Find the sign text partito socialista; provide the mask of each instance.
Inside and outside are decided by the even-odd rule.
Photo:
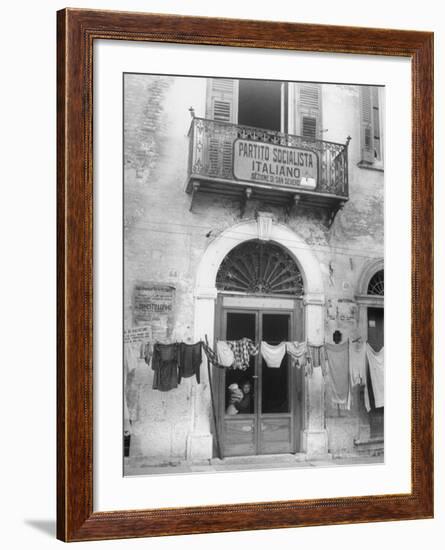
[[[234,142],[234,175],[236,179],[256,183],[290,186],[302,186],[308,188],[314,188],[317,182],[318,170],[318,159],[315,152],[303,149],[239,139]]]

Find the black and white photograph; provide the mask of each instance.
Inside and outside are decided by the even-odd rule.
[[[124,73],[123,78],[123,400],[123,475],[129,476],[383,464],[385,459],[384,399],[384,247],[385,87],[352,83],[331,83],[219,77]]]

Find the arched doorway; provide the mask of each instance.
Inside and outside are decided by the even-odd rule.
[[[259,239],[252,239],[239,244],[226,255],[217,272],[216,285],[218,292],[216,312],[216,337],[221,340],[238,341],[246,337],[257,344],[255,352],[262,341],[274,347],[285,341],[304,341],[304,313],[303,306],[304,284],[300,269],[294,258],[280,244]],[[301,371],[292,367],[286,353],[276,361],[266,361],[259,353],[250,356],[242,369],[215,369],[215,379],[219,432],[225,456],[291,453],[299,452],[302,420],[302,391],[304,379]]]
[[[364,341],[368,342],[373,349],[378,352],[383,348],[384,344],[384,263],[383,259],[377,259],[369,262],[363,270],[358,283],[358,293],[356,297],[359,308],[361,334]],[[370,409],[368,415],[368,423],[360,428],[361,434],[359,439],[383,440],[384,436],[384,407],[375,407],[375,402],[369,370],[367,373],[369,393]]]
[[[203,339],[207,336],[209,342],[213,343],[222,336],[221,309],[239,306],[238,300],[244,299],[243,307],[247,306],[249,300],[256,300],[250,304],[257,307],[259,300],[268,300],[277,298],[245,293],[239,290],[243,296],[236,295],[237,291],[229,292],[232,302],[217,303],[223,293],[217,289],[217,276],[221,267],[220,277],[224,269],[223,262],[238,245],[250,241],[262,241],[281,247],[297,267],[301,277],[303,293],[291,299],[300,305],[305,337],[314,345],[324,343],[324,304],[323,279],[319,263],[310,247],[304,240],[288,227],[274,222],[270,215],[259,213],[256,220],[242,222],[223,232],[207,247],[200,261],[196,276],[194,308],[194,326],[196,339]],[[295,448],[311,456],[327,454],[327,436],[324,419],[324,399],[323,380],[320,369],[314,369],[314,375],[305,379],[302,385],[300,402],[304,413],[298,426],[294,424],[292,436]],[[213,436],[211,406],[208,378],[204,376],[192,397],[193,407],[192,428],[188,444],[188,458],[192,460],[210,458],[213,453]]]

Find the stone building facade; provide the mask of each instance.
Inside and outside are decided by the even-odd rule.
[[[283,327],[281,339],[304,340],[316,345],[360,338],[383,347],[384,143],[384,89],[346,85],[276,82],[126,74],[124,83],[124,328],[150,325],[154,341],[192,343],[207,338],[212,347],[216,340],[250,331],[255,339],[265,335],[266,326]],[[350,411],[333,405],[320,368],[309,374],[289,368],[280,380],[268,379],[257,361],[251,376],[257,398],[252,413],[231,419],[225,416],[226,374],[211,369],[212,389],[204,356],[199,385],[194,377],[184,379],[178,387],[168,392],[153,390],[153,371],[143,360],[127,380],[126,396],[131,422],[130,459],[142,457],[150,464],[209,461],[218,454],[215,438],[217,434],[224,456],[291,453],[304,457],[347,457],[383,453],[383,409],[365,410],[362,387],[354,387]],[[227,285],[221,266],[242,261],[244,254],[251,259],[243,269],[249,274],[249,262],[283,261],[301,287],[272,284],[273,276],[252,284]],[[275,410],[268,386],[283,394],[286,404]]]

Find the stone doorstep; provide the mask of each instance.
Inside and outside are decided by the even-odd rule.
[[[260,465],[273,463],[290,464],[297,462],[308,462],[320,460],[324,461],[333,459],[330,454],[318,455],[310,456],[305,453],[295,453],[293,454],[276,454],[258,455],[236,456],[225,457],[222,459],[218,458],[214,458],[206,460],[198,460],[191,462],[181,459],[163,461],[141,457],[124,458],[124,462],[127,467],[137,468],[138,467],[157,467],[161,468],[166,467],[197,466],[215,465],[220,466],[225,464],[230,465],[245,465],[256,464]]]
[[[384,439],[380,437],[376,437],[363,440],[354,440],[354,445],[356,448],[356,452],[361,456],[365,455],[372,456],[380,456],[384,454]]]
[[[260,455],[238,456],[224,457],[223,459],[213,458],[210,461],[211,464],[220,465],[226,464],[231,465],[260,464],[258,465],[267,464],[273,462],[274,464],[279,463],[283,464],[286,463],[305,462],[308,458],[305,453],[296,453],[294,454],[274,454]]]

